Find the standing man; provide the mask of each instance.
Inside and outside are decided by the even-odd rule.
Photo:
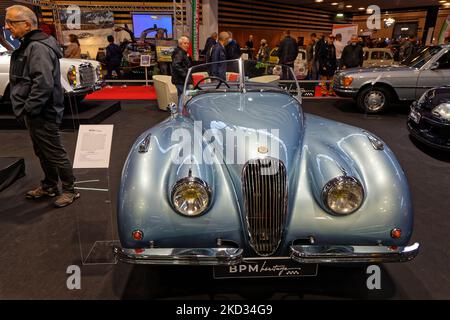
[[[249,38],[247,42],[246,43],[246,47],[248,54],[248,58],[249,60],[253,60],[254,47],[253,42],[253,35],[249,35]]]
[[[335,39],[334,44],[336,52],[337,68],[339,71],[341,64],[342,52],[346,45],[342,42],[342,35],[339,33],[337,33]]]
[[[317,40],[317,37],[315,33],[311,33],[309,43],[306,48],[307,59],[308,69],[308,79],[311,80],[317,80],[317,69],[315,66],[315,48]]]
[[[208,62],[206,63],[211,62],[211,50],[212,48],[217,42],[218,35],[217,32],[213,32],[210,37],[207,38],[203,52],[203,53],[205,56],[205,61]]]
[[[14,112],[19,121],[24,122],[29,131],[35,154],[39,158],[45,177],[41,182],[41,186],[27,193],[26,197],[30,199],[37,199],[45,196],[53,197],[59,194],[58,187],[59,179],[62,183],[62,194],[58,196],[54,203],[56,207],[65,207],[81,196],[74,188],[74,177],[71,163],[61,142],[59,131],[64,109],[64,98],[63,91],[60,81],[60,68],[59,59],[62,58],[62,53],[53,37],[47,35],[38,29],[37,16],[28,8],[17,4],[6,9],[6,29],[10,30],[14,38],[19,39],[21,43],[20,47],[11,55],[10,72],[11,100]]]
[[[225,47],[229,40],[229,32],[221,31],[218,38],[218,43],[213,47],[212,52],[212,62],[218,62],[227,60],[227,57]],[[215,63],[211,65],[211,75],[219,78],[225,81],[226,80],[227,64],[225,63]]]
[[[285,37],[280,44],[278,52],[279,62],[280,64],[285,65],[289,67],[294,68],[294,63],[298,54],[298,47],[297,43],[290,35],[290,31],[287,29],[284,33]],[[290,74],[287,68],[283,68],[282,80],[288,80],[291,78],[289,74]]]
[[[119,46],[114,43],[114,38],[111,34],[107,38],[109,44],[106,48],[106,56],[107,74],[106,79],[111,79],[112,77],[112,72],[115,71],[119,79],[121,74],[120,67],[122,59],[122,52]]]
[[[401,47],[400,52],[400,59],[403,60],[410,58],[413,54],[414,55],[417,50],[417,44],[416,39],[414,34],[409,34],[409,36]]]
[[[172,56],[172,75],[171,82],[175,85],[177,89],[178,97],[182,94],[184,85],[188,72],[188,70],[191,66],[191,61],[188,55],[188,51],[190,43],[189,38],[185,36],[183,36],[178,39],[178,47],[173,51]]]
[[[345,47],[342,53],[341,62],[341,69],[345,69],[357,67],[362,67],[364,59],[364,54],[363,49],[358,43],[358,37],[354,34],[351,39],[351,43]]]
[[[333,79],[334,74],[336,71],[336,53],[334,43],[333,44],[334,38],[330,33],[324,45],[320,49],[318,53],[319,68],[319,72],[321,77],[321,90],[322,96],[326,96],[327,94],[333,96],[335,95],[332,88],[333,86],[329,81]]]

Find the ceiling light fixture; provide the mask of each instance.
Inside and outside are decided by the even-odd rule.
[[[347,5],[344,7],[348,8],[352,8],[352,5]]]
[[[341,18],[345,17],[344,16],[344,14],[342,13],[338,13],[336,16],[336,17]]]
[[[367,9],[363,7],[359,7],[361,8],[358,8],[358,10],[363,11]]]
[[[332,6],[337,6],[339,4],[336,2],[331,3]]]
[[[323,0],[315,0],[315,2],[319,3],[323,2]]]

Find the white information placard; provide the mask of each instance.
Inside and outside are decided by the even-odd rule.
[[[113,130],[113,125],[80,125],[78,135],[74,160],[73,168],[108,168],[110,159]]]

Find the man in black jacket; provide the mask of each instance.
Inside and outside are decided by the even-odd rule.
[[[297,43],[290,35],[290,31],[288,30],[284,32],[285,37],[282,41],[279,47],[278,54],[280,64],[285,65],[289,67],[294,68],[294,63],[298,54],[298,47]],[[283,79],[286,80],[290,79],[291,77],[290,73],[287,68],[283,68]]]
[[[178,47],[173,51],[172,56],[172,75],[171,82],[175,85],[177,89],[178,97],[182,94],[185,81],[187,76],[188,70],[191,66],[191,62],[187,52],[189,47],[190,42],[188,37],[183,36],[178,39]]]
[[[213,32],[210,37],[207,38],[203,52],[203,53],[205,56],[205,61],[207,62],[211,62],[211,52],[212,48],[217,42],[218,35],[217,32]]]
[[[107,38],[109,44],[106,48],[106,62],[107,72],[106,79],[111,79],[112,77],[112,72],[115,71],[117,75],[118,79],[119,77],[120,79],[121,75],[120,67],[122,59],[122,51],[119,46],[114,43],[114,38],[111,34]]]
[[[227,60],[225,46],[228,42],[229,38],[229,33],[224,31],[219,33],[218,42],[212,49],[212,62],[218,62]],[[211,75],[219,78],[225,81],[226,80],[227,64],[225,63],[216,63],[211,65],[210,72]]]
[[[364,59],[364,54],[363,49],[358,43],[358,38],[355,34],[351,39],[351,44],[347,45],[344,49],[342,53],[341,59],[342,69],[345,69],[357,67],[362,67]]]
[[[11,100],[14,112],[19,121],[24,122],[29,131],[35,154],[39,158],[45,177],[41,182],[41,186],[27,193],[26,198],[35,199],[46,196],[53,197],[58,194],[58,183],[61,179],[63,193],[59,195],[54,204],[58,207],[67,206],[80,196],[74,189],[74,177],[71,163],[61,142],[59,132],[59,126],[62,120],[64,108],[64,95],[60,80],[60,67],[59,60],[62,56],[62,52],[58,47],[55,39],[47,35],[37,28],[37,19],[35,14],[27,7],[16,5],[6,9],[6,29],[10,30],[14,38],[20,39],[21,44],[19,48],[13,52],[10,64],[10,88]]]

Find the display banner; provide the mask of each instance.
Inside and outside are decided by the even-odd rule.
[[[332,33],[333,35],[340,34],[342,35],[342,43],[344,44],[348,44],[348,43],[351,39],[352,35],[358,35],[358,25],[354,24],[334,24],[333,26]]]
[[[83,53],[88,53],[89,57],[94,59],[97,54],[98,48],[102,48],[108,46],[107,36],[113,34],[114,23],[113,12],[108,10],[92,10],[81,8],[79,14],[68,6],[67,10],[59,10],[62,34],[64,43],[68,43],[70,33],[78,36],[82,52]]]
[[[450,16],[449,14],[443,24],[439,34],[438,43],[439,44],[441,44],[445,42],[445,38],[449,36],[450,36]]]
[[[192,33],[191,37],[192,57],[195,62],[199,59],[199,49],[198,51],[199,45],[199,0],[192,0]]]

